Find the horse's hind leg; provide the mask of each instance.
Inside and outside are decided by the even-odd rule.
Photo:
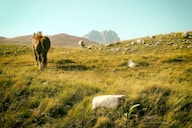
[[[43,64],[44,62],[44,67],[48,66],[47,65],[47,53],[45,53],[43,59],[44,57]]]
[[[39,56],[39,70],[42,70],[44,66],[43,61],[43,57],[41,53]]]
[[[43,67],[46,67],[47,63],[47,55],[46,57],[47,53],[42,53],[42,63]]]

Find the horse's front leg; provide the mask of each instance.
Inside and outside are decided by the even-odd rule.
[[[38,54],[34,46],[34,44],[33,44],[32,48],[35,58],[35,62],[36,60],[35,65],[36,67],[38,64]]]
[[[37,53],[35,52],[34,51],[35,55],[35,59],[36,63],[35,61],[35,66],[39,65],[38,64],[39,58]]]

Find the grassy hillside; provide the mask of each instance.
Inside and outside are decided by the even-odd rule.
[[[51,128],[55,127],[60,128],[92,128],[90,127],[101,128],[107,127],[124,128],[136,127],[147,128],[151,127],[155,128],[160,127],[166,128],[179,127],[188,128],[192,126],[192,47],[192,39],[182,39],[179,33],[175,36],[171,35],[161,35],[151,38],[143,38],[144,42],[140,43],[135,40],[125,41],[112,44],[109,46],[95,46],[89,50],[85,49],[73,49],[53,46],[48,54],[48,67],[41,72],[34,65],[34,58],[30,45],[14,45],[0,44],[0,127],[10,128],[11,127],[27,127],[31,128],[36,127]],[[124,105],[115,110],[105,109],[99,109],[96,111],[91,110],[91,99],[95,96],[105,94],[122,94],[127,96]],[[127,65],[128,61],[132,59],[136,63],[136,67],[130,69]],[[130,108],[138,104],[140,105],[130,110]]]

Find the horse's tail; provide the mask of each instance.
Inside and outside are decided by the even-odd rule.
[[[44,42],[45,41],[41,40],[40,44],[43,52],[47,51],[46,50],[45,45],[44,47]]]

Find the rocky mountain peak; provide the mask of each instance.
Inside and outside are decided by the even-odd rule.
[[[111,30],[105,30],[101,32],[94,30],[91,31],[87,34],[83,36],[85,38],[92,41],[100,43],[110,43],[116,41],[120,41],[120,39],[117,34],[117,33]]]

